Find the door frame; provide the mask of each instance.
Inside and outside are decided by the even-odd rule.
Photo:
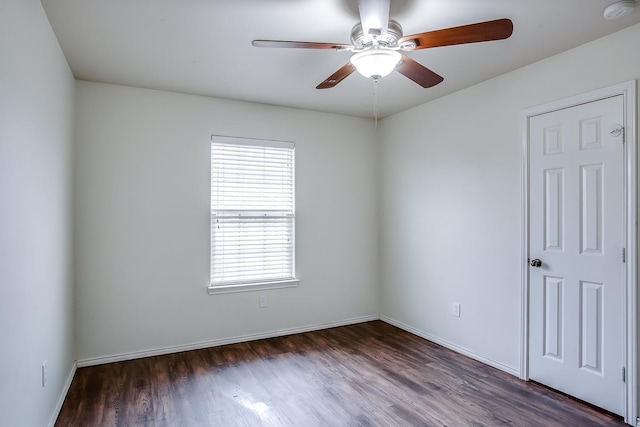
[[[529,188],[530,184],[529,163],[529,151],[530,147],[529,136],[531,117],[623,94],[625,136],[624,159],[625,235],[626,254],[625,273],[625,347],[626,385],[625,389],[624,418],[626,423],[636,426],[637,418],[637,309],[637,187],[636,80],[631,80],[623,83],[523,110],[521,114],[522,149],[521,168],[521,243],[521,324],[520,379],[529,380],[529,269],[528,261],[529,255]]]

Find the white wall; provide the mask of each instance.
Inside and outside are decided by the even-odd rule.
[[[0,7],[0,338],[0,426],[44,426],[50,421],[72,368],[74,359],[73,314],[73,293],[71,269],[71,154],[73,135],[74,80],[39,1],[35,0],[3,0]],[[44,389],[41,385],[41,363],[48,360],[48,383]]]
[[[523,109],[630,80],[640,78],[640,56],[638,52],[640,24],[572,50],[389,118],[382,122],[380,138],[381,186],[381,258],[382,262],[381,287],[382,315],[408,326],[421,333],[468,351],[507,370],[519,370],[520,317],[521,189],[520,167],[521,152],[520,113]],[[453,301],[461,303],[461,318],[450,315]]]
[[[361,318],[379,314],[377,261],[378,235],[375,127],[370,120],[196,96],[77,81],[76,174],[75,212],[76,218],[77,348],[79,361],[152,350]],[[296,145],[297,272],[302,281],[298,288],[219,295],[207,295],[209,267],[209,143],[212,134],[295,141]],[[269,308],[258,309],[258,295],[268,295]]]

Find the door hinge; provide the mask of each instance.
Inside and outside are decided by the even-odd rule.
[[[626,367],[622,367],[622,381],[625,382],[626,382]]]
[[[610,128],[610,134],[614,137],[622,136],[621,141],[624,145],[625,141],[625,127],[619,124],[613,124]]]
[[[625,263],[626,263],[626,248],[622,248],[622,262]]]

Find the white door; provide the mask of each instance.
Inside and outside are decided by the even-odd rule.
[[[620,415],[624,409],[624,388],[623,371],[625,343],[624,226],[624,161],[623,132],[617,131],[623,122],[624,101],[621,95],[535,116],[530,118],[529,136],[530,146],[530,208],[529,327],[529,378]]]

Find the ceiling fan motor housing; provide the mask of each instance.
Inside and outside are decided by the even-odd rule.
[[[386,35],[380,36],[376,36],[369,34],[364,34],[362,24],[359,23],[354,26],[351,32],[351,44],[358,50],[369,49],[374,43],[375,38],[377,41],[378,45],[385,47],[398,47],[398,41],[403,35],[402,26],[396,21],[390,18]]]

